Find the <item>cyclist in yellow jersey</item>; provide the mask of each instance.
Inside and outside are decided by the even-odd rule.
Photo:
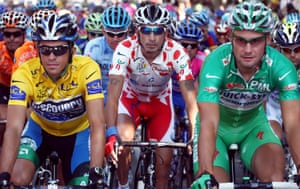
[[[53,12],[36,21],[32,29],[32,38],[37,44],[39,56],[23,64],[14,72],[11,82],[11,91],[8,109],[7,128],[5,132],[3,147],[1,152],[0,169],[0,187],[6,185],[11,181],[15,185],[27,185],[31,182],[35,170],[46,155],[55,149],[62,161],[64,183],[71,185],[88,185],[92,188],[103,184],[103,178],[102,165],[104,154],[105,134],[102,85],[100,68],[91,58],[74,55],[74,41],[78,34],[76,20],[73,14],[60,15]],[[26,118],[26,107],[29,102],[33,110],[24,130],[23,129]]]

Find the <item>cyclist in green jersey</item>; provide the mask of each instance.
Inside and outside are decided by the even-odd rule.
[[[230,144],[235,143],[239,145],[240,156],[247,168],[251,170],[260,181],[282,181],[284,176],[284,153],[280,141],[271,128],[262,105],[269,93],[276,89],[279,91],[283,120],[285,126],[287,138],[295,164],[300,165],[300,115],[300,95],[297,88],[298,79],[295,67],[285,56],[266,44],[269,34],[273,28],[274,23],[271,12],[265,5],[258,1],[250,0],[237,5],[233,10],[229,18],[229,24],[232,30],[232,36],[231,43],[225,44],[214,50],[206,59],[199,80],[199,89],[197,99],[199,111],[194,138],[194,165],[195,179],[191,188],[206,188],[208,182],[217,188],[219,182],[229,182],[229,163],[227,150]]]

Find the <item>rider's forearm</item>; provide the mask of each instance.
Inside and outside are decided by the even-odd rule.
[[[213,160],[215,155],[216,137],[216,131],[210,126],[204,124],[200,126],[202,127],[201,128],[199,136],[198,145],[198,150],[199,168],[199,172],[197,173],[197,177],[198,176],[204,172],[208,172],[212,174],[213,174]]]
[[[117,125],[118,106],[119,99],[121,95],[123,84],[123,76],[116,76],[112,75],[109,79],[108,90],[107,103],[106,101],[105,114],[106,126],[108,127]]]
[[[300,100],[295,100],[291,101],[287,101],[281,102],[282,114],[285,131],[286,135],[286,139],[290,148],[291,152],[294,162],[296,165],[300,165],[300,136],[299,138],[300,132]]]
[[[13,168],[18,152],[21,133],[16,130],[12,128],[12,129],[7,127],[5,132],[4,135],[2,147],[1,151],[0,166],[0,172],[7,172],[12,173]]]
[[[6,129],[4,135],[2,147],[1,151],[0,168],[0,172],[7,172],[11,173],[13,169],[14,164],[16,160],[19,148],[21,135],[25,124],[27,107],[23,106],[15,105],[10,105],[8,106],[7,117],[7,122]]]
[[[105,132],[104,125],[100,125],[102,126],[95,126],[91,128],[91,156],[90,167],[102,167],[104,158],[104,151],[106,138],[105,137]]]
[[[197,113],[198,113],[198,109],[196,99],[196,93],[194,87],[193,81],[191,80],[187,80],[185,81],[181,81],[180,84],[181,89],[183,97],[185,102],[187,113],[189,120],[191,128],[190,129],[191,138],[195,135],[193,134],[195,126]]]

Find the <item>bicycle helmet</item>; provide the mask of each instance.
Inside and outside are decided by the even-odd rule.
[[[225,23],[221,22],[221,23],[215,25],[215,27],[214,27],[216,32],[219,33],[224,33],[225,34],[229,32],[230,31],[230,27]]]
[[[272,38],[274,43],[279,45],[282,46],[290,45],[299,43],[300,41],[300,23],[281,23],[274,30]]]
[[[101,33],[102,24],[101,20],[102,14],[100,13],[93,13],[89,14],[85,21],[84,26],[85,29],[89,32],[97,33]]]
[[[129,28],[130,22],[130,16],[128,12],[123,7],[119,6],[110,6],[102,13],[102,17],[101,20],[104,27],[104,28],[113,29],[120,29],[120,30]]]
[[[43,9],[45,10],[41,10],[34,13],[31,17],[29,23],[30,28],[31,26],[31,31],[34,32],[38,31],[37,30],[37,26],[41,19],[44,19],[48,17],[49,15],[54,14],[55,14],[55,11],[53,10]]]
[[[26,14],[22,12],[13,11],[9,11],[2,14],[0,18],[0,29],[9,28],[19,28],[25,30],[27,28],[28,20]]]
[[[200,42],[203,38],[203,35],[200,28],[195,25],[196,24],[186,22],[182,22],[178,24],[175,34],[175,38],[181,40],[191,40]]]
[[[249,30],[257,32],[266,33],[267,33],[271,32],[274,26],[274,22],[271,10],[261,2],[255,0],[252,0],[248,1],[244,1],[243,3],[236,5],[228,19],[228,23],[230,27],[234,30]]]
[[[134,17],[135,19],[135,23],[137,26],[142,25],[148,25],[146,24],[155,25],[162,25],[166,27],[170,24],[170,17],[168,12],[167,9],[164,8],[158,5],[152,4],[150,4],[139,8],[136,12]]]
[[[37,41],[44,40],[57,40],[68,41],[72,42],[75,41],[78,35],[78,28],[76,22],[76,16],[72,14],[66,14],[60,15],[56,13],[55,14],[51,14],[43,19],[40,19],[36,27],[36,32],[32,33],[33,34],[32,38]]]
[[[175,18],[177,17],[170,17],[169,32],[171,36],[175,37],[175,35],[176,29],[179,23],[179,21]]]
[[[287,15],[286,18],[286,22],[288,22],[299,23],[300,21],[300,13],[291,13]]]
[[[53,0],[38,0],[37,4],[35,6],[37,10],[46,9],[56,9],[56,5]]]
[[[207,10],[206,9],[202,9],[201,11],[196,12],[192,13],[192,14],[189,18],[188,20],[193,23],[197,25],[198,26],[204,26],[209,24],[209,14]]]

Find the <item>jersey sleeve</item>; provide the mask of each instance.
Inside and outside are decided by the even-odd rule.
[[[26,65],[19,67],[13,74],[12,76],[10,90],[10,94],[9,105],[14,105],[27,106],[30,101],[30,97],[32,96],[33,92],[33,87],[32,89],[33,83],[33,82],[31,78],[32,75]]]
[[[171,55],[170,59],[171,58],[175,63],[174,64],[174,70],[176,71],[177,77],[179,81],[186,80],[194,80],[191,67],[191,61],[189,55],[184,51],[183,47],[180,46],[176,43],[174,43],[174,47],[173,48],[175,49]],[[173,45],[168,44],[169,47]],[[171,43],[170,40],[169,43]]]
[[[109,75],[120,75],[125,76],[127,67],[129,63],[132,46],[133,45],[131,41],[127,40],[126,40],[122,42],[118,45],[113,55],[111,69],[110,67]]]
[[[219,103],[220,97],[219,92],[222,84],[222,80],[224,73],[224,65],[221,60],[216,53],[212,52],[214,53],[209,54],[205,60],[199,76],[199,87],[198,91],[197,100],[199,102],[204,102]]]
[[[283,57],[279,57],[277,58],[281,61],[279,62],[274,62],[277,63],[274,67],[273,73],[275,82],[278,90],[279,90],[279,96],[281,101],[288,100],[295,100],[300,99],[300,94],[298,90],[298,79],[297,72],[295,67],[287,58]]]
[[[38,56],[38,54],[37,50],[34,46],[34,42],[30,41],[26,41],[24,44],[15,51],[15,63],[13,67],[13,71],[14,71],[22,64],[32,58],[34,58]]]
[[[86,86],[82,87],[85,89],[85,97],[87,101],[90,100],[101,98],[104,98],[102,82],[102,78],[100,68],[96,62],[89,58],[86,58],[87,62],[84,66],[84,69],[81,69],[80,76],[82,77],[83,83]]]

